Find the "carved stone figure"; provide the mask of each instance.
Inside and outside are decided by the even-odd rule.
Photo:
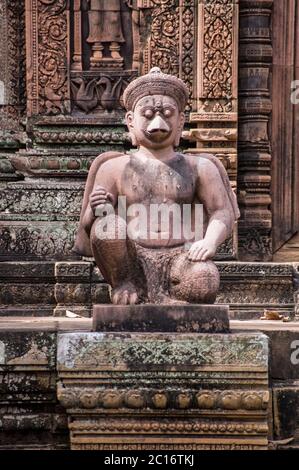
[[[104,65],[105,61],[112,59],[116,63],[122,63],[123,59],[120,54],[120,45],[125,41],[122,30],[121,9],[121,0],[87,0],[90,7],[89,14],[89,35],[87,39],[88,43],[92,44],[92,49],[91,66],[95,67]],[[110,57],[104,57],[105,44],[108,44],[110,55]]]
[[[126,120],[133,142],[139,149],[133,154],[109,152],[98,157],[91,167],[86,185],[79,230],[74,250],[85,256],[93,256],[105,278],[112,286],[111,298],[114,304],[132,304],[148,301],[152,303],[175,303],[179,302],[202,303],[214,303],[219,285],[219,275],[216,265],[211,261],[220,245],[231,235],[235,221],[239,216],[236,199],[223,166],[216,157],[207,154],[193,155],[183,155],[176,152],[184,124],[184,111],[188,98],[188,92],[184,82],[173,76],[164,74],[157,68],[153,68],[150,73],[131,82],[124,94],[124,103],[127,110]],[[169,210],[168,226],[161,218],[152,218],[152,208],[169,209],[174,207],[191,207],[191,236],[186,235],[183,219],[178,218]],[[203,207],[203,230],[201,238],[197,239],[194,234],[198,215],[195,208]],[[144,211],[143,226],[136,222],[136,212],[129,210],[137,206],[139,211]],[[127,217],[123,216],[122,200],[119,196],[126,197]],[[177,228],[169,220],[178,222],[182,230],[177,235]]]

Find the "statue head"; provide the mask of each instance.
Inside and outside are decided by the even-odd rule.
[[[162,73],[160,69],[155,67],[148,74],[138,78],[131,82],[124,93],[124,103],[127,110],[126,119],[133,145],[146,147],[158,150],[169,146],[178,147],[184,124],[184,112],[188,99],[188,89],[182,80],[174,76]]]

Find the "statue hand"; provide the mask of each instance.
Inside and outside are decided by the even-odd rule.
[[[91,208],[94,214],[95,212],[97,207],[101,205],[104,205],[108,203],[113,203],[113,195],[110,193],[104,188],[100,186],[97,186],[93,192],[91,194],[89,199]]]
[[[216,253],[217,249],[217,247],[212,243],[204,239],[203,239],[192,244],[188,254],[188,259],[191,261],[206,261],[214,257]]]

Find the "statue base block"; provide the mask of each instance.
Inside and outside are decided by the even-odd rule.
[[[269,396],[268,373],[268,338],[260,333],[219,334],[111,331],[107,332],[66,333],[58,335],[58,349],[57,366],[59,378],[57,394],[61,404],[66,408],[69,418],[71,448],[75,450],[151,450],[178,450],[182,451],[205,450],[253,450],[268,449],[268,416]]]
[[[229,307],[225,305],[220,306],[216,305],[151,305],[152,304],[126,306],[106,305],[101,304],[93,306],[93,331],[101,331],[105,332],[114,331],[145,332],[160,332],[187,333],[229,333]]]

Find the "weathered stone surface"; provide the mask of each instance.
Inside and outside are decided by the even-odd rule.
[[[267,417],[269,397],[268,382],[268,351],[267,338],[260,333],[227,335],[162,333],[128,333],[84,333],[62,334],[58,336],[57,368],[59,377],[58,396],[60,403],[65,406],[70,416],[71,445],[73,449],[101,449],[108,450],[121,449],[182,449],[189,445],[193,449],[240,449],[244,447],[250,449],[267,448]]]
[[[19,331],[11,326],[7,325],[6,330],[0,330],[0,449],[55,449],[68,447],[67,421],[64,409],[57,403],[56,394],[56,332],[36,331]]]
[[[4,262],[0,263],[0,316],[14,315],[26,315],[41,316],[52,315],[55,304],[54,289],[55,284],[54,267],[53,263],[44,261],[35,263],[25,262]]]
[[[261,318],[264,308],[269,308],[287,313],[292,316],[294,315],[294,294],[296,289],[295,278],[296,277],[293,263],[251,263],[220,262],[216,263],[220,273],[221,282],[219,291],[216,302],[221,304],[226,303],[230,305],[230,318],[240,319]]]
[[[160,305],[162,306],[150,305],[120,306],[111,305],[93,305],[93,330],[105,332],[119,331],[124,332],[156,332],[199,333],[229,333],[229,320],[228,316],[229,310],[229,306],[203,305]]]
[[[19,332],[17,330],[5,332],[0,331],[0,349],[1,347],[0,363],[1,367],[11,365],[16,367],[20,366],[21,368],[24,366],[31,365],[42,366],[43,369],[55,370],[56,358],[56,346],[55,342],[56,338],[54,334],[45,334],[41,332]]]
[[[283,441],[283,440],[292,439],[297,442],[299,438],[299,389],[298,384],[294,381],[289,381],[285,382],[281,381],[274,384],[273,389],[273,424],[274,440]]]
[[[2,185],[0,207],[1,218],[7,220],[16,220],[16,216],[20,220],[32,220],[41,219],[46,216],[47,220],[76,220],[80,214],[80,207],[83,195],[84,183],[80,181],[66,182],[48,182],[22,181],[20,182],[10,182]]]
[[[112,363],[102,366],[97,361],[97,348],[91,347],[90,354],[91,360],[86,362],[87,367],[84,371],[84,362],[75,364],[74,375],[69,368],[65,373],[65,377],[70,377],[75,391],[72,400],[79,401],[84,412],[89,412],[81,403],[88,403],[89,395],[81,395],[85,389],[75,383],[75,375],[82,372],[88,393],[99,395],[91,399],[105,412],[99,426],[104,433],[121,432],[130,427],[130,436],[137,427],[142,435],[143,428],[156,430],[161,418],[142,417],[142,408],[137,408],[144,400],[153,414],[158,412],[157,404],[161,406],[165,397],[156,396],[157,390],[167,394],[166,412],[182,413],[178,427],[174,428],[173,419],[165,418],[163,432],[168,431],[174,437],[183,429],[190,434],[203,436],[209,428],[208,418],[189,418],[189,412],[206,413],[204,406],[210,403],[221,408],[226,402],[231,385],[238,395],[233,397],[245,413],[249,413],[248,407],[259,403],[266,404],[263,395],[267,375],[256,370],[250,372],[245,364],[236,365],[238,371],[234,376],[222,363],[207,375],[210,365],[208,360],[197,370],[178,365],[174,371],[157,370],[157,365],[146,370],[140,364],[140,354],[135,356],[136,366],[134,371],[129,363],[123,365],[123,371],[114,368],[115,350],[119,351],[119,342],[126,343],[126,333],[121,333],[121,339],[116,340],[117,333],[97,334],[105,341],[112,337],[116,348],[103,349],[103,353]],[[25,318],[2,318],[0,328],[0,417],[2,424],[0,431],[0,449],[21,448],[63,448],[67,445],[66,418],[63,408],[58,407],[55,398],[56,393],[57,369],[55,362],[57,332],[82,330],[91,331],[92,319],[48,318],[35,319]],[[269,421],[273,423],[273,434],[270,441],[279,442],[294,438],[288,446],[295,446],[299,439],[298,378],[298,365],[290,365],[290,353],[296,353],[295,349],[290,350],[290,345],[293,340],[297,341],[296,323],[252,321],[232,321],[231,326],[233,333],[242,330],[251,336],[249,331],[263,329],[265,335],[270,336],[269,349],[270,383],[273,399],[273,410],[269,409]],[[238,436],[242,428],[248,437],[251,433],[251,420],[246,424],[236,418],[231,436]],[[221,358],[227,350],[226,357],[234,357],[224,341],[219,352],[223,335],[219,335],[220,341],[215,351],[214,358]],[[111,397],[105,390],[121,392],[115,399],[116,404],[120,400],[116,419],[111,410]],[[217,429],[227,429],[228,425],[219,417],[213,421]],[[179,348],[179,352],[187,364],[191,349]],[[145,345],[141,352],[155,353],[155,343]],[[91,432],[93,428],[86,418],[78,427],[81,433],[83,426]],[[102,376],[102,385],[92,386],[94,374]],[[86,349],[86,341],[80,342],[76,340],[74,350]],[[280,348],[284,336],[289,336],[289,346]],[[253,345],[251,358],[261,349]],[[213,390],[212,383],[216,383],[212,398],[209,393]],[[204,349],[207,359],[210,350]],[[127,415],[134,412],[131,417],[129,423]],[[128,350],[132,345],[129,337]],[[186,405],[193,405],[191,410]],[[145,334],[139,334],[140,339]]]
[[[97,303],[110,303],[109,289],[107,284],[103,283],[103,277],[97,268],[94,268],[93,262],[57,262],[55,266],[56,285],[55,286],[55,298],[57,303],[53,313],[56,317],[65,316],[67,309],[78,315],[90,318],[92,309],[92,304]]]
[[[293,327],[286,331],[267,331],[266,333],[270,339],[270,374],[273,379],[280,380],[299,379],[299,327],[295,328]]]
[[[87,369],[101,369],[103,365],[112,366],[117,366],[119,370],[133,370],[137,367],[157,366],[161,370],[181,365],[194,366],[195,370],[205,365],[215,363],[219,365],[244,365],[248,363],[260,367],[264,372],[268,368],[268,343],[265,335],[258,333],[243,333],[231,335],[192,334],[152,333],[147,334],[137,333],[71,333],[69,334],[61,334],[58,339],[58,370],[79,369],[83,366]],[[142,356],[142,364],[139,360]]]

